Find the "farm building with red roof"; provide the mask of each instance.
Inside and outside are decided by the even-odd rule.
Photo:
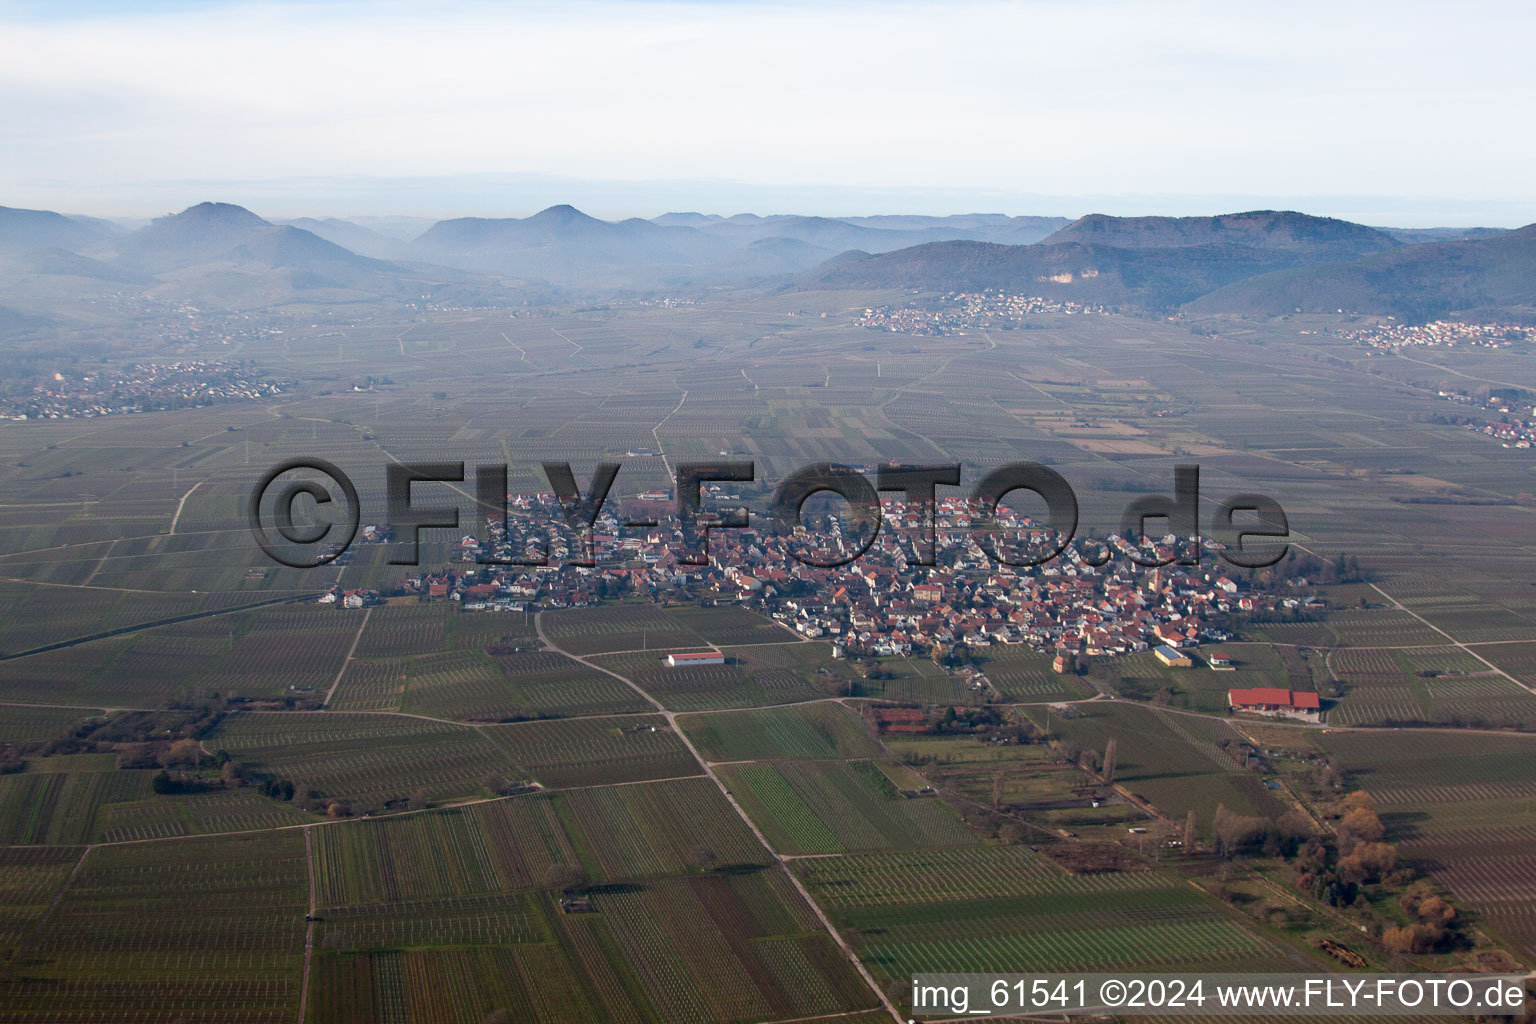
[[[664,661],[668,667],[678,667],[704,665],[720,665],[725,663],[724,655],[718,651],[701,651],[669,654]]]
[[[1280,688],[1229,689],[1229,705],[1232,710],[1299,718],[1314,721],[1318,720],[1321,710],[1318,695],[1314,692],[1296,691]]]

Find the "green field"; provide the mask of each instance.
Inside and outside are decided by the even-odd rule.
[[[17,845],[82,843],[113,834],[113,822],[150,803],[150,773],[140,771],[30,772],[0,776],[0,841]],[[177,819],[174,803],[164,801],[165,812],[173,822]],[[164,834],[184,834],[186,830],[181,828]]]
[[[679,716],[678,723],[706,759],[714,762],[789,759],[837,759],[877,756],[880,747],[870,734],[868,726],[856,715],[841,704],[819,703],[793,707]]]
[[[1007,702],[1030,703],[1078,699],[1092,695],[1091,687],[1074,677],[1055,673],[1052,668],[1051,658],[1021,645],[996,644],[982,650],[975,659],[988,680]]]
[[[764,616],[737,606],[722,606],[711,608],[684,605],[666,609],[666,614],[684,628],[689,629],[717,647],[794,642],[797,638],[789,631]]]
[[[1178,879],[1147,871],[1075,876],[1022,847],[990,846],[798,861],[794,868],[841,928],[854,935],[862,958],[882,978],[905,979],[915,972],[996,970],[986,965],[1005,962],[1015,971],[1128,971],[1168,972],[1192,969],[1242,971],[1272,969],[1277,948],[1210,899]]]
[[[541,615],[541,623],[547,635],[562,650],[579,655],[638,650],[658,650],[662,656],[669,651],[708,646],[711,642],[663,610],[647,605],[631,604],[591,609],[555,610]]]
[[[1498,728],[1523,728],[1536,723],[1536,694],[1498,672],[1477,657],[1453,646],[1398,650],[1337,650],[1329,662],[1344,689],[1343,700],[1329,713],[1329,721],[1338,725],[1420,723],[1467,724]],[[1500,644],[1482,648],[1491,662],[1500,652]]]
[[[858,678],[848,695],[906,703],[911,702],[941,704],[975,704],[981,702],[981,695],[925,658],[882,658],[877,660],[882,678]]]
[[[660,716],[629,716],[623,717],[525,723],[488,727],[482,731],[520,770],[544,785],[554,787],[585,786],[699,775],[703,770],[678,737]]]
[[[584,801],[611,793],[615,801],[563,805],[560,798],[537,796],[398,820],[321,828],[316,836],[322,913],[312,995],[315,1020],[367,1021],[392,1012],[409,1012],[411,1020],[454,1022],[479,1017],[498,1007],[519,1006],[522,1018],[559,1024],[584,1019],[745,1021],[828,1014],[870,1007],[874,1000],[782,874],[773,869],[740,867],[730,872],[677,875],[676,846],[687,838],[659,819],[651,822],[651,845],[594,846],[590,854],[597,862],[655,868],[658,876],[592,889],[593,913],[565,914],[536,880],[537,868],[576,855],[562,829],[578,818],[589,828],[624,825],[615,813],[648,816],[667,806],[721,837],[723,818],[700,819],[699,811],[714,806],[733,816],[719,796],[706,800],[700,781],[583,792]],[[628,792],[645,791],[633,804]]]
[[[450,650],[407,658],[403,663],[404,684],[401,711],[464,721],[508,721],[526,717],[598,714],[645,710],[650,706],[622,682],[551,651],[523,651],[494,656],[475,650]]]
[[[305,843],[301,831],[103,847],[90,851],[42,930],[37,931],[0,981],[0,1019],[37,1020],[52,1016],[80,1021],[155,1020],[175,1006],[175,1012],[210,1021],[291,1022],[297,1014],[304,950],[306,895]]]
[[[81,848],[55,846],[51,847],[0,847],[0,970],[7,965],[23,942],[43,920],[54,899],[83,853]]]
[[[779,852],[798,854],[819,854],[971,844],[980,841],[952,809],[934,797],[903,798],[896,784],[872,761],[860,760],[832,762],[760,762],[719,766],[716,770],[730,791]]]
[[[482,733],[468,726],[399,716],[323,712],[300,715],[245,713],[229,717],[205,743],[212,751],[222,751],[261,770],[316,790],[323,796],[358,801],[365,806],[403,798],[420,789],[437,799],[478,793],[482,781],[489,776],[506,778],[519,772],[505,752]]]
[[[687,711],[773,705],[816,699],[828,695],[828,686],[818,681],[822,660],[831,661],[823,644],[774,644],[720,649],[726,660],[725,664],[667,667],[661,654],[643,651],[595,656],[592,662],[633,681],[670,710]]]
[[[327,704],[328,708],[340,711],[398,711],[404,695],[408,661],[404,658],[355,658],[347,663]]]
[[[0,744],[47,740],[63,733],[74,723],[83,719],[82,712],[67,708],[9,706],[0,715]]]
[[[328,911],[313,993],[316,1021],[375,1021],[397,1011],[413,1020],[448,1024],[480,1018],[497,1007],[519,1006],[519,1019],[557,1024],[586,1019],[625,1021],[755,1021],[803,1018],[868,1008],[875,999],[777,871],[748,874],[669,878],[640,886],[604,887],[590,897],[596,912],[565,916],[547,894],[515,895],[473,908],[446,901],[418,906],[412,917],[362,930],[344,912]]]
[[[688,851],[701,844],[709,847],[720,864],[767,866],[768,856],[711,782],[702,778],[574,791],[566,794],[535,794],[468,806],[326,826],[313,832],[316,875],[323,903],[352,906],[452,898],[538,887],[551,864],[585,865],[595,880],[614,883],[689,872]]]
[[[1273,817],[1283,812],[1286,805],[1264,786],[1260,774],[1242,769],[1237,733],[1223,720],[1114,702],[1079,705],[1080,718],[1052,717],[1051,731],[1089,750],[1103,753],[1111,737],[1117,741],[1117,783],[1147,801],[1174,821],[1182,821],[1188,810],[1194,810],[1202,828],[1208,828],[1219,805],[1237,814]],[[1031,719],[1042,726],[1046,716],[1039,709],[1029,709]]]

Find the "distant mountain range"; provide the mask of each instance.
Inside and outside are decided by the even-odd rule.
[[[404,238],[382,232],[354,222],[335,218],[302,218],[294,220],[280,221],[276,223],[301,229],[362,256],[385,260],[400,258],[406,255],[408,238]]]
[[[1431,316],[1464,309],[1536,309],[1536,227],[1511,232],[1494,229],[1381,229],[1293,212],[1257,211],[1209,217],[1008,217],[1004,215],[824,217],[671,213],[649,220],[604,221],[560,205],[526,218],[460,218],[430,223],[407,218],[266,220],[237,205],[204,203],[132,230],[107,221],[0,206],[0,329],[44,322],[69,303],[127,294],[225,309],[374,302],[491,305],[633,293],[743,289],[974,290],[992,288],[1141,310],[1270,314],[1302,309]]]
[[[1267,273],[1228,285],[1190,302],[1190,311],[1253,314],[1350,311],[1390,313],[1409,320],[1424,320],[1461,312],[1489,315],[1511,311],[1536,314],[1536,224],[1516,230],[1462,240],[1409,245],[1353,261]]]
[[[69,217],[53,212],[0,207],[0,254],[14,254],[54,248],[75,249],[89,246],[113,234],[105,222]]]
[[[328,304],[384,301],[458,303],[518,302],[525,295],[512,283],[442,267],[398,263],[369,258],[296,226],[274,224],[243,208],[230,204],[203,203],[133,231],[115,232],[98,224],[38,211],[0,210],[0,302],[16,313],[48,313],[61,302],[117,295],[129,289],[149,298],[223,309],[251,309],[294,304]]]
[[[1211,246],[1251,250],[1255,253],[1291,253],[1308,262],[1349,259],[1395,247],[1399,242],[1386,232],[1346,221],[1283,211],[1256,211],[1207,217],[1115,217],[1099,214],[1087,215],[1044,238],[1044,245],[1078,243],[1119,248],[1161,250]]]
[[[1005,246],[959,241],[934,243],[882,254],[850,253],[799,278],[799,287],[821,289],[1007,290],[1090,303],[1158,311],[1188,310],[1263,315],[1304,310],[1392,314],[1405,317],[1439,316],[1453,311],[1500,309],[1536,313],[1536,226],[1510,231],[1483,229],[1429,233],[1420,238],[1454,236],[1452,241],[1406,241],[1390,232],[1348,222],[1290,212],[1260,211],[1206,218],[1119,218],[1096,215],[1084,217],[1031,246]]]
[[[1384,232],[1352,223],[1285,212],[1262,211],[1205,218],[1119,218],[1093,214],[1067,225],[1033,246],[1008,246],[969,242],[932,243],[861,259],[846,258],[809,279],[811,286],[836,288],[1003,289],[1098,304],[1157,309],[1171,309],[1239,280],[1277,269],[1343,261],[1392,249],[1400,244]]]
[[[669,284],[708,285],[738,282],[811,268],[844,251],[884,252],[939,239],[979,239],[1028,244],[1069,223],[1066,219],[997,216],[857,218],[740,215],[728,217],[676,212],[650,220],[599,221],[569,206],[557,206],[525,219],[465,218],[440,222],[409,244],[406,253],[413,258],[468,269],[537,277],[573,288],[588,287],[595,281],[623,287],[648,288]]]

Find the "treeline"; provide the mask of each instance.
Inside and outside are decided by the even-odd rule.
[[[922,735],[959,735],[972,737],[978,741],[1014,745],[1023,745],[1042,741],[1043,736],[1035,725],[1027,719],[994,706],[973,707],[945,706],[924,706],[922,720]],[[923,763],[924,758],[920,755],[914,763]],[[934,759],[938,755],[926,755]]]
[[[1329,844],[1320,839],[1308,843],[1296,863],[1295,886],[1333,906],[1347,906],[1368,918],[1368,929],[1391,951],[1399,953],[1443,952],[1467,943],[1460,931],[1457,911],[1411,865],[1401,862],[1396,845],[1386,841],[1386,831],[1377,813],[1374,799],[1365,791],[1356,791],[1339,800],[1333,807],[1335,841]],[[1396,893],[1397,902],[1407,918],[1406,922],[1387,921],[1376,910],[1371,897],[1382,892]]]
[[[1330,585],[1368,582],[1368,574],[1363,570],[1357,557],[1346,553],[1340,553],[1332,559],[1326,560],[1292,546],[1284,558],[1271,569],[1268,582],[1262,576],[1256,585],[1260,585],[1266,582],[1281,583],[1294,578],[1304,578],[1313,584]]]
[[[1452,709],[1440,709],[1440,714],[1429,717],[1416,717],[1403,718],[1392,716],[1383,717],[1377,724],[1384,728],[1459,728],[1473,730],[1488,730],[1529,731],[1533,728],[1532,721],[1517,715],[1491,716]]]
[[[111,753],[117,755],[117,766],[124,769],[195,768],[209,755],[202,749],[201,740],[219,724],[227,713],[227,702],[215,696],[155,711],[131,711],[90,718],[47,740],[0,746],[0,774],[22,770],[26,759],[62,755]]]
[[[1218,807],[1211,831],[1211,850],[1218,856],[1231,861],[1248,855],[1289,861],[1294,889],[1318,902],[1357,915],[1363,931],[1377,939],[1388,951],[1400,954],[1442,952],[1466,946],[1468,939],[1461,933],[1458,913],[1430,881],[1420,878],[1416,869],[1401,859],[1397,846],[1389,841],[1370,794],[1358,790],[1337,801],[1326,813],[1333,821],[1332,834],[1318,832],[1308,815],[1293,810],[1273,819],[1232,813],[1224,806]],[[1384,894],[1394,896],[1403,917],[1381,911]],[[1213,894],[1233,903],[1240,898],[1224,884],[1213,885]],[[1185,832],[1193,832],[1192,811]]]

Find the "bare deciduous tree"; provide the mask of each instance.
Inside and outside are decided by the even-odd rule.
[[[584,887],[588,881],[588,875],[584,868],[577,865],[557,863],[549,866],[545,871],[543,877],[544,885],[548,888],[569,891]]]

